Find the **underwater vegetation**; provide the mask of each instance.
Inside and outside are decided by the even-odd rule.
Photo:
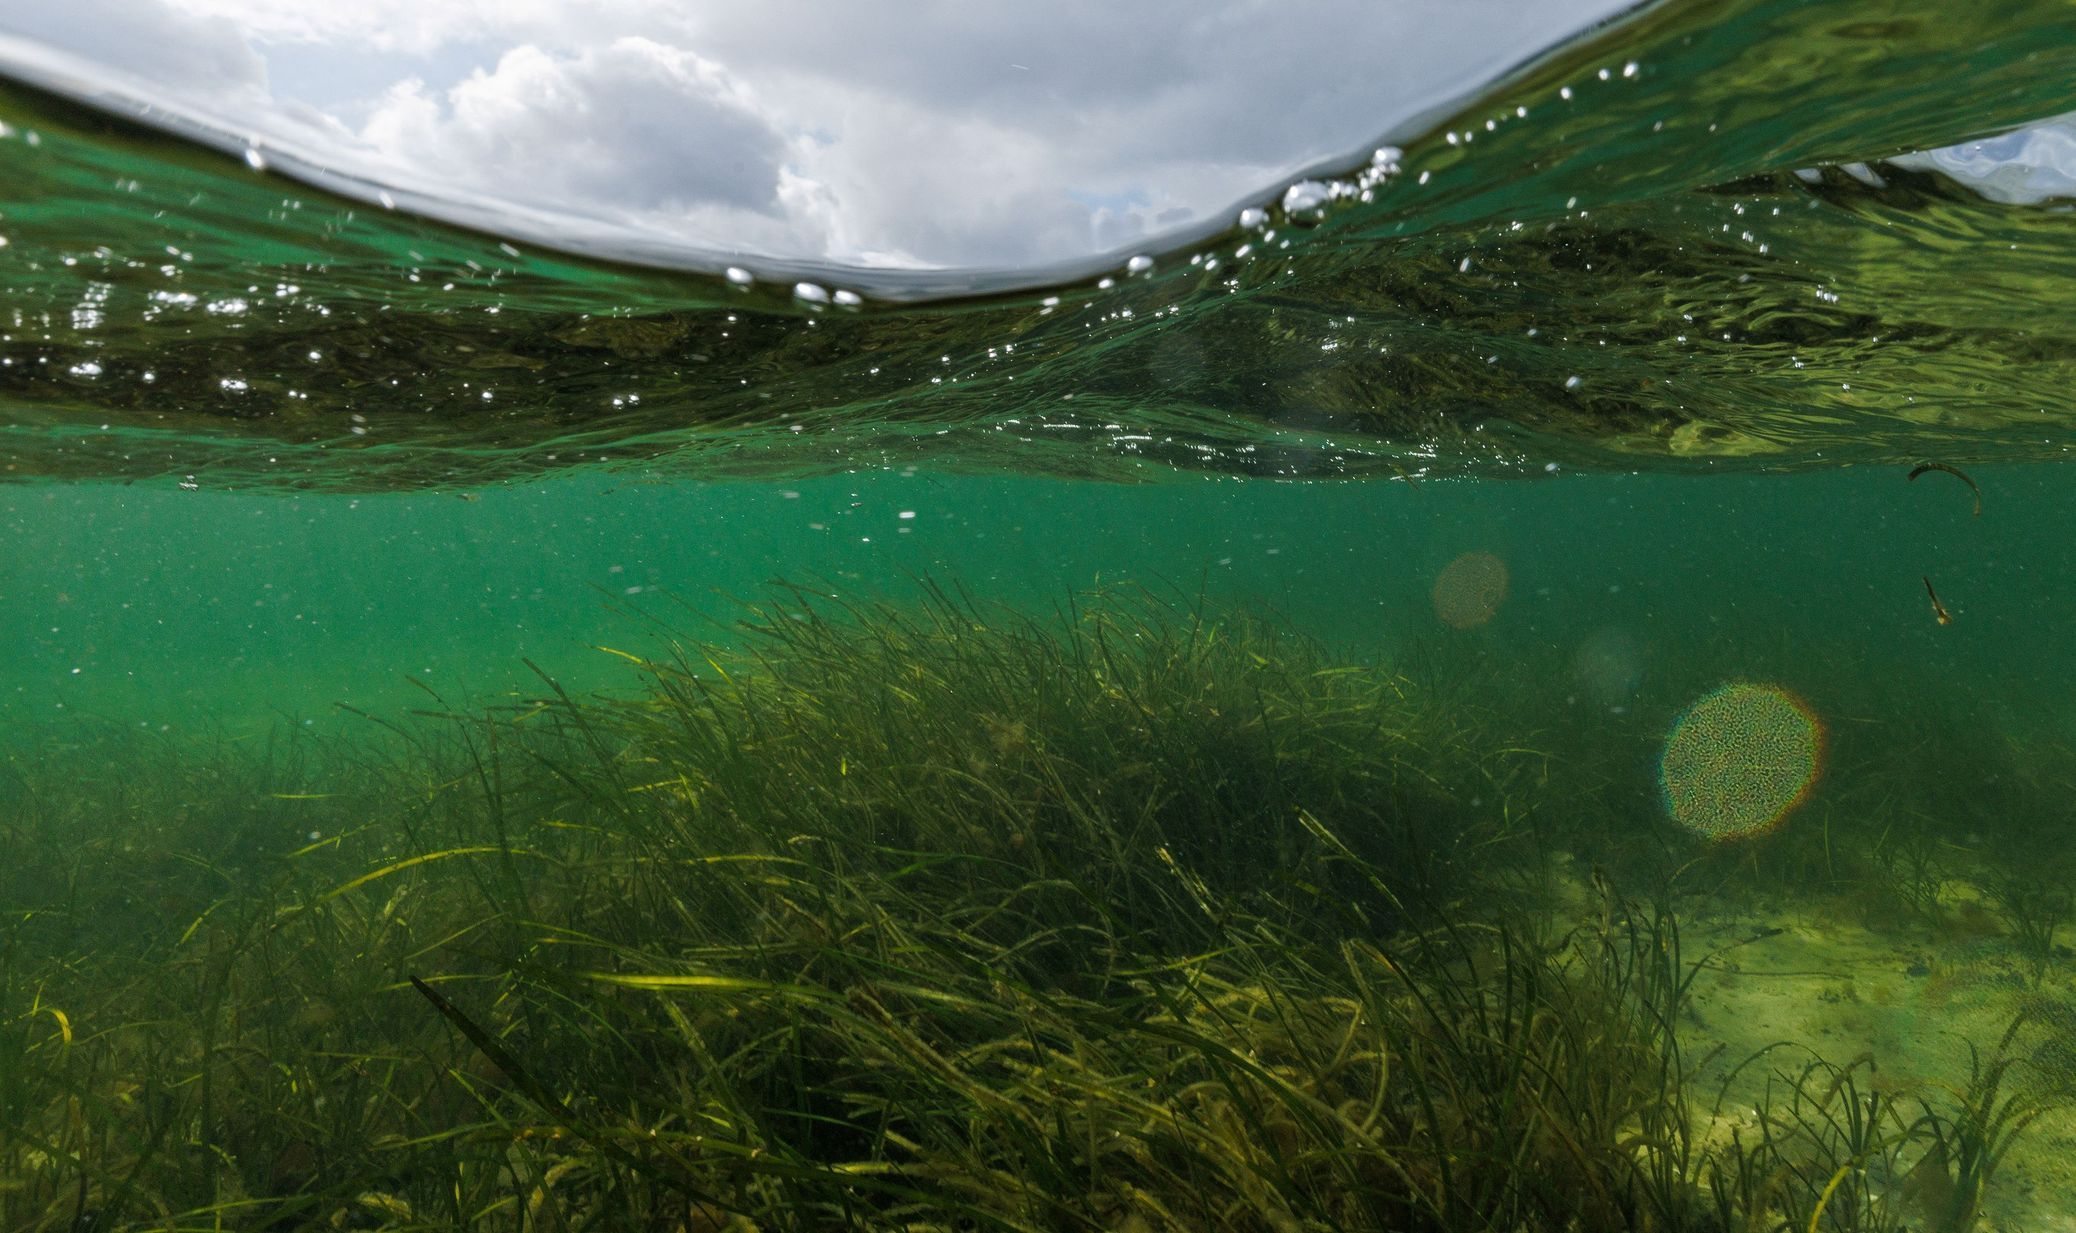
[[[0,787],[0,1226],[18,1230],[381,1229],[1653,1230],[1970,1229],[2009,1151],[2068,1090],[2042,1060],[2070,1052],[2058,993],[2038,991],[1949,1089],[1786,1048],[1725,1060],[1686,1044],[1696,982],[1711,964],[1685,950],[1677,895],[1624,896],[1654,869],[1552,799],[1568,772],[1439,675],[1355,661],[1241,616],[1120,593],[1075,599],[1042,618],[995,610],[934,586],[913,606],[852,605],[796,588],[751,611],[726,650],[684,639],[641,661],[647,686],[632,697],[574,697],[544,677],[538,695],[477,708],[429,696],[425,714],[344,742],[294,735],[207,747],[117,728],[7,757]],[[1639,846],[1732,878],[1797,866],[1796,826],[1739,845],[1709,844],[1656,817]],[[1750,1109],[1706,1072],[1723,1062],[1770,1085]],[[1597,842],[1613,873],[1565,874]]]

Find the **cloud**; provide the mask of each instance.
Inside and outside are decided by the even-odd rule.
[[[264,60],[245,40],[239,23],[223,16],[180,11],[152,0],[73,0],[69,3],[18,3],[8,5],[0,20],[0,32],[19,35],[63,51],[68,51],[172,93],[213,97],[243,96],[251,103],[267,98],[267,74]]]
[[[564,47],[585,33],[609,32],[606,37],[639,32],[652,14],[668,14],[676,0],[332,0],[153,0],[178,12],[228,21],[254,42],[264,44],[302,43],[327,45],[341,49],[424,57],[452,44],[545,42]]]
[[[418,169],[439,169],[450,182],[504,196],[522,193],[542,202],[650,216],[708,206],[775,212],[788,142],[720,66],[686,51],[639,37],[628,37],[572,55],[556,55],[530,45],[510,49],[489,72],[478,71],[445,91],[434,92],[415,79],[393,86],[360,129],[361,140],[391,159]]]

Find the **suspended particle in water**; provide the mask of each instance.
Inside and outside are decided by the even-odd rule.
[[[1738,682],[1723,685],[1692,704],[1675,722],[1660,758],[1660,790],[1668,813],[1675,822],[1703,838],[1718,841],[1747,838],[1771,830],[1804,801],[1821,772],[1825,743],[1822,722],[1800,698],[1774,685]]]
[[[1454,559],[1438,575],[1432,588],[1432,599],[1437,618],[1455,629],[1470,629],[1484,625],[1494,617],[1507,598],[1510,575],[1503,561],[1490,552],[1468,552]]]

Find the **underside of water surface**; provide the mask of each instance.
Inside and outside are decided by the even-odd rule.
[[[2062,184],[2076,29],[2068,6],[1731,2],[1648,5],[1432,104],[1423,120],[1140,247],[1040,268],[842,266],[558,234],[549,217],[356,179],[29,60],[0,25],[0,718],[0,1226],[10,1230],[1301,1230],[2004,1231],[2076,1229],[2076,697],[2076,498],[2066,480],[2076,369],[2076,238]]]
[[[2070,272],[2065,204],[1997,202],[1931,172],[1869,163],[2065,111],[2071,19],[2060,5],[2001,4],[1962,28],[1905,4],[1872,22],[1856,6],[1751,3],[1670,6],[1532,62],[1435,130],[1265,202],[1225,234],[1058,285],[943,306],[884,307],[846,291],[843,271],[746,283],[586,263],[336,197],[24,87],[0,96],[9,191],[1,381],[11,409],[2,451],[11,476],[157,478],[280,490],[483,484],[570,466],[633,465],[679,475],[751,477],[910,462],[952,469],[1142,479],[1181,470],[1295,476],[1534,472],[1550,460],[1597,467],[1820,466],[1918,456],[2058,460],[2068,447],[2069,338],[2053,303]]]

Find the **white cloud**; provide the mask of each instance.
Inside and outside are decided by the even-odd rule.
[[[167,9],[231,23],[258,43],[316,43],[422,57],[453,43],[501,42],[507,44],[532,41],[562,45],[587,33],[605,33],[607,38],[637,32],[655,15],[667,15],[675,6],[665,0],[163,0]]]
[[[555,55],[528,44],[505,51],[492,71],[479,71],[444,91],[435,92],[413,78],[393,86],[358,131],[363,142],[392,161],[414,169],[438,168],[449,183],[500,196],[524,195],[539,203],[653,218],[713,205],[770,213],[779,209],[780,172],[787,141],[718,65],[685,51],[635,36],[570,55]]]
[[[263,59],[247,43],[237,22],[222,16],[176,10],[159,3],[134,0],[72,0],[68,3],[19,3],[9,5],[0,18],[0,31],[19,35],[60,50],[79,53],[104,66],[152,80],[169,90],[222,97],[241,96],[251,104],[266,99],[267,74]]]

